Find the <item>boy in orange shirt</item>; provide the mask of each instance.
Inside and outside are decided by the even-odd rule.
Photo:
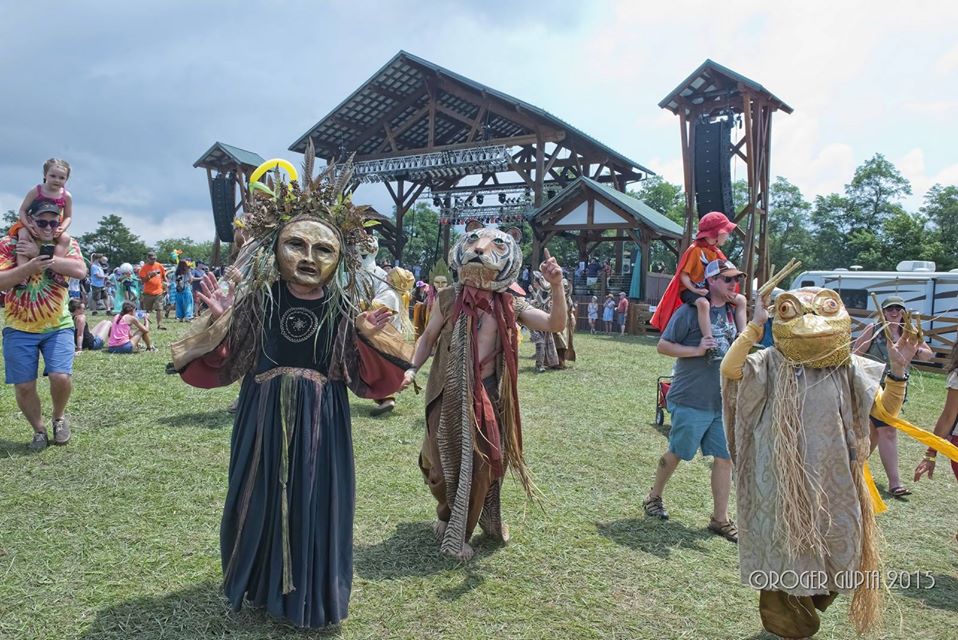
[[[728,240],[730,232],[737,227],[722,212],[709,212],[700,219],[695,239],[682,256],[678,263],[676,275],[669,284],[651,320],[651,324],[662,331],[677,308],[683,303],[690,304],[696,307],[699,326],[704,339],[713,339],[710,321],[709,305],[706,286],[705,267],[710,261],[727,259],[719,247]],[[738,294],[734,300],[736,325],[739,332],[744,330],[747,320],[745,296]]]

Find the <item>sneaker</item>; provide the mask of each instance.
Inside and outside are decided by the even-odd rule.
[[[659,496],[654,497],[649,497],[643,501],[643,507],[646,515],[652,517],[656,517],[662,520],[667,520],[669,517],[668,511],[664,508],[663,499]]]
[[[54,437],[54,444],[59,445],[65,445],[71,440],[71,433],[69,425],[65,418],[55,419],[52,422]]]
[[[28,447],[31,451],[40,452],[48,446],[48,438],[46,432],[34,432],[32,440]]]

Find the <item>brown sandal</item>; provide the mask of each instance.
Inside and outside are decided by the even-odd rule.
[[[708,526],[708,530],[723,537],[733,543],[738,543],[738,532],[734,522],[730,519],[725,522],[720,522],[712,518]]]

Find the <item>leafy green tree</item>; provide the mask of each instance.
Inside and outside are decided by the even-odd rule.
[[[403,219],[403,232],[407,239],[401,259],[403,265],[412,265],[419,264],[425,272],[435,263],[437,250],[441,252],[442,247],[438,212],[431,207],[425,202],[417,202],[406,213]]]
[[[810,215],[813,238],[804,262],[807,268],[828,270],[841,267],[847,267],[856,262],[857,254],[856,249],[850,244],[849,239],[856,230],[853,224],[856,208],[853,202],[848,197],[833,193],[823,196],[816,196]],[[869,244],[860,233],[857,246]],[[863,236],[874,235],[870,230]]]
[[[803,196],[799,188],[779,175],[770,187],[770,196],[768,220],[768,247],[770,264],[781,266],[785,264],[792,258],[804,259],[811,242],[811,235],[809,231],[811,205]]]
[[[928,256],[935,261],[939,270],[947,270],[958,268],[958,185],[943,186],[937,183],[926,193],[921,211],[927,218],[929,223],[928,234],[925,243],[929,249]]]
[[[663,214],[681,226],[685,221],[685,195],[681,186],[667,181],[660,176],[653,176],[639,182],[638,189],[628,193],[641,200],[653,209]]]
[[[119,216],[112,214],[101,218],[96,229],[79,237],[78,241],[87,253],[106,254],[113,265],[125,262],[134,263],[144,259],[148,249],[147,245],[127,227]]]
[[[903,197],[912,194],[911,186],[908,180],[902,176],[895,166],[881,154],[877,154],[857,168],[851,182],[845,186],[845,194],[854,206],[852,225],[854,231],[869,228],[874,231],[889,218],[901,212],[900,201]]]
[[[5,212],[3,216],[3,225],[7,228],[12,225],[18,222],[19,218],[17,211],[10,209]]]
[[[909,213],[903,210],[895,213],[883,223],[882,236],[886,241],[882,243],[880,254],[874,261],[880,270],[894,270],[899,262],[903,260],[920,259],[933,259],[937,244],[926,245],[925,241],[928,235],[927,220],[921,213]]]
[[[202,261],[208,264],[212,261],[213,241],[198,242],[186,237],[161,240],[156,243],[157,259],[162,262],[172,262],[171,254],[174,250],[178,249],[182,250],[181,258],[190,259],[194,261]]]

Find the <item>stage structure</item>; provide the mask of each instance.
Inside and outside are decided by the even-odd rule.
[[[328,161],[353,156],[355,184],[384,183],[395,205],[396,240],[388,249],[399,259],[407,240],[403,227],[403,216],[418,198],[430,200],[440,211],[444,253],[448,252],[449,226],[474,218],[489,222],[519,221],[578,177],[585,176],[620,191],[653,172],[620,154],[544,110],[401,50],[340,104],[288,148],[302,154],[311,138],[317,156]],[[541,249],[543,233],[535,228],[535,253]]]
[[[777,109],[791,114],[793,109],[757,83],[708,59],[658,104],[679,116],[686,200],[686,218],[683,237],[683,248],[689,246],[693,227],[701,216],[713,210],[721,211],[739,225],[737,231],[744,240],[744,253],[741,268],[748,272],[748,278],[764,282],[768,274],[768,214],[772,115]],[[731,163],[735,155],[745,162],[748,188],[748,200],[742,209],[735,211],[732,200]],[[733,140],[731,135],[744,125],[741,139]],[[752,293],[748,286],[745,293],[748,297]]]
[[[220,264],[221,243],[232,243],[234,236],[233,220],[246,196],[248,177],[264,160],[258,154],[216,141],[194,164],[195,168],[206,168],[212,204],[216,236],[214,241],[212,263]],[[240,199],[236,198],[237,188],[240,195]]]
[[[617,242],[616,265],[623,265],[622,241],[634,241],[639,247],[640,286],[643,298],[648,295],[647,278],[650,262],[650,242],[661,241],[677,256],[677,245],[682,236],[682,227],[636,198],[587,177],[579,177],[535,212],[530,223],[543,234],[543,245],[558,233],[574,237],[577,244],[580,260],[585,260],[598,244],[609,241]]]

